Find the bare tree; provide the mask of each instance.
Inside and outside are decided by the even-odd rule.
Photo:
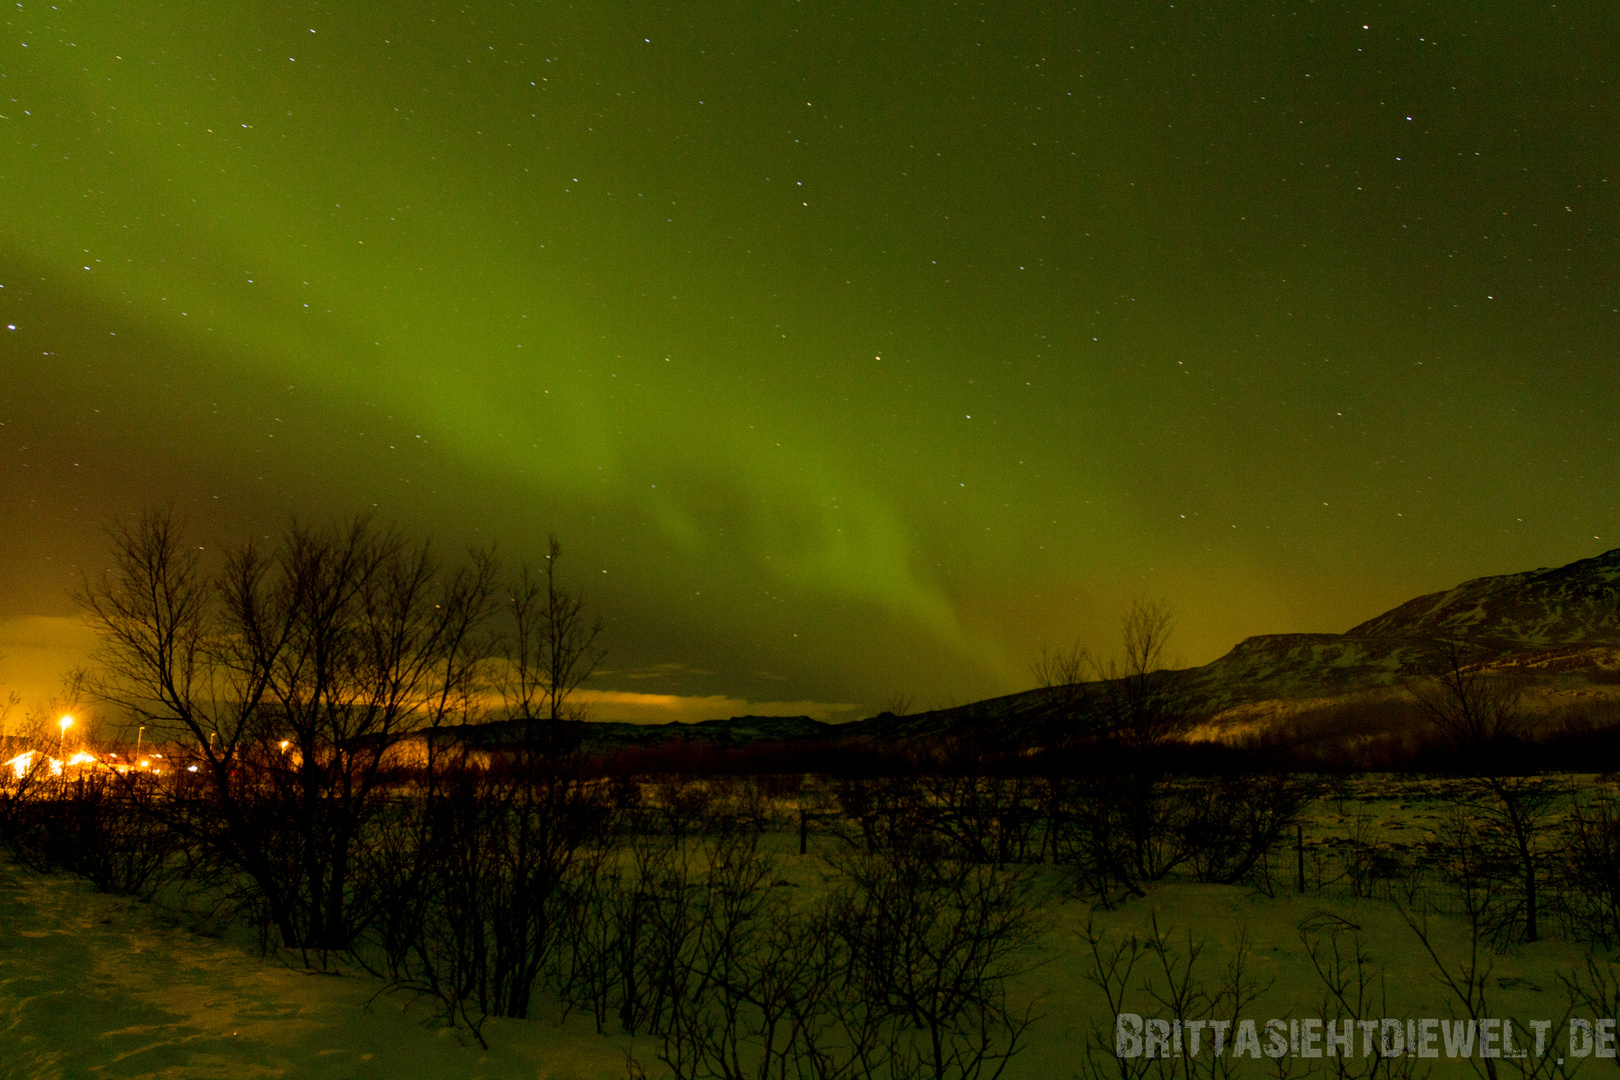
[[[437,997],[451,1021],[465,1021],[478,1038],[488,1016],[526,1017],[536,984],[561,955],[570,926],[577,928],[581,883],[593,874],[591,843],[607,812],[568,731],[586,712],[569,700],[605,655],[596,644],[603,624],[587,619],[582,594],[564,587],[559,577],[560,543],[552,536],[544,570],[538,575],[526,568],[508,587],[505,608],[510,620],[499,663],[504,704],[514,738],[485,755],[451,742],[430,752],[421,816],[407,830],[395,829],[397,852],[382,866],[390,893],[407,901],[390,906],[386,960],[394,984]]]
[[[1526,738],[1529,727],[1522,705],[1524,684],[1516,678],[1489,670],[1483,650],[1471,650],[1459,641],[1443,641],[1428,678],[1408,683],[1408,688],[1433,727],[1462,751],[1475,752],[1496,749],[1505,743]]]
[[[1449,741],[1459,765],[1470,772],[1459,788],[1458,808],[1471,836],[1459,834],[1451,863],[1468,882],[1489,881],[1495,867],[1509,867],[1520,903],[1513,905],[1509,921],[1522,927],[1524,941],[1535,942],[1539,935],[1539,840],[1561,789],[1552,779],[1536,774],[1522,751],[1530,726],[1522,707],[1522,684],[1516,679],[1487,670],[1483,654],[1471,656],[1464,644],[1447,640],[1429,679],[1408,686],[1434,729]],[[1497,932],[1507,934],[1505,922]]]
[[[1122,621],[1122,659],[1093,667],[1101,688],[1101,706],[1108,729],[1126,750],[1146,754],[1159,749],[1184,728],[1186,717],[1174,685],[1166,671],[1168,643],[1174,627],[1171,609],[1162,601],[1145,602],[1137,600]]]
[[[1069,787],[1065,769],[1068,764],[1065,752],[1076,737],[1091,733],[1082,730],[1083,718],[1093,707],[1092,697],[1086,684],[1087,676],[1096,666],[1087,649],[1077,641],[1064,650],[1043,646],[1039,658],[1031,664],[1031,672],[1041,690],[1042,710],[1052,723],[1045,733],[1045,752],[1040,759],[1048,766],[1040,795],[1041,810],[1046,824],[1043,848],[1049,850],[1053,863],[1060,860]]]
[[[1072,722],[1078,718],[1088,701],[1086,686],[1087,676],[1095,666],[1087,649],[1077,642],[1067,648],[1059,649],[1043,646],[1039,658],[1031,664],[1031,673],[1042,690],[1045,707],[1060,720]]]
[[[250,541],[225,552],[219,575],[211,577],[172,512],[152,511],[111,531],[114,567],[101,578],[85,577],[78,598],[100,639],[101,678],[94,687],[101,699],[122,707],[174,750],[177,765],[193,761],[206,798],[175,801],[176,824],[223,880],[247,879],[252,885],[240,898],[276,929],[284,946],[321,951],[347,948],[373,913],[355,888],[354,855],[376,811],[402,741],[469,706],[486,649],[481,631],[493,608],[494,563],[484,554],[447,573],[426,543],[411,545],[395,530],[378,531],[365,516],[326,532],[291,523],[273,554]]]
[[[888,698],[880,711],[879,715],[886,713],[899,717],[909,715],[915,707],[916,700],[914,695],[901,691],[897,691]]]
[[[545,567],[537,576],[525,565],[517,582],[510,587],[514,630],[510,654],[506,704],[514,717],[555,721],[583,719],[586,709],[569,703],[572,695],[593,674],[606,652],[595,644],[603,628],[600,617],[587,621],[583,593],[566,588],[557,576],[562,547],[554,535],[550,537]]]
[[[256,709],[262,689],[262,672],[252,688],[217,686],[232,673],[213,658],[208,647],[214,621],[211,584],[201,566],[200,548],[183,540],[182,528],[169,511],[148,511],[132,523],[120,521],[109,533],[114,566],[97,580],[85,575],[77,598],[101,640],[96,656],[102,673],[96,689],[101,698],[148,722],[162,720],[176,733],[184,732],[196,744],[211,744],[223,733],[223,753],[232,753],[238,741],[244,715]]]
[[[1064,831],[1075,839],[1072,849],[1082,880],[1104,900],[1113,887],[1141,896],[1144,882],[1158,881],[1189,858],[1187,819],[1193,808],[1168,779],[1162,750],[1185,729],[1187,711],[1172,673],[1163,670],[1173,621],[1167,604],[1137,601],[1122,621],[1122,657],[1105,665],[1095,664],[1094,704],[1101,752],[1090,775],[1078,777],[1067,787],[1065,815],[1075,827]]]

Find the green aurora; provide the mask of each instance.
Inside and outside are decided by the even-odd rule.
[[[1557,564],[1620,545],[1615,433],[1620,430],[1620,125],[1613,6],[1019,4],[251,4],[23,1],[0,15],[0,649],[0,678],[34,693],[75,656],[69,592],[80,569],[104,566],[106,522],[155,503],[179,507],[205,544],[370,509],[452,549],[494,541],[508,564],[537,557],[550,531],[607,624],[612,655],[601,688],[853,717],[905,692],[923,706],[1022,689],[1039,646],[1081,640],[1106,654],[1132,598],[1165,598],[1178,614],[1175,652],[1204,663],[1250,633],[1342,629],[1403,599],[1475,576]]]

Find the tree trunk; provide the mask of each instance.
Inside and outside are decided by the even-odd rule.
[[[1526,942],[1531,943],[1538,941],[1537,918],[1537,891],[1534,852],[1526,850],[1524,854],[1526,917]]]

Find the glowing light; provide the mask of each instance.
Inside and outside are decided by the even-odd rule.
[[[75,754],[67,760],[66,765],[75,765],[98,764],[97,760],[92,754],[82,751]]]
[[[193,765],[188,767],[187,771],[193,773],[198,772],[198,767],[195,765]]]
[[[58,722],[62,732],[65,735],[66,730],[74,724],[74,718],[70,715],[63,715]]]
[[[20,780],[25,779],[32,765],[36,751],[28,751],[14,757],[4,764],[12,768],[15,779]]]
[[[288,749],[290,741],[288,740],[282,740],[279,744],[280,749],[284,752]]]

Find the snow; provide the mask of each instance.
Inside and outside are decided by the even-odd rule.
[[[378,993],[381,983],[366,976],[314,976],[258,953],[250,944],[174,926],[162,908],[96,893],[91,885],[69,875],[41,875],[0,861],[0,1077],[39,1080],[91,1077],[236,1078],[370,1078],[523,1077],[538,1080],[623,1080],[630,1038],[598,1036],[587,1022],[546,1017],[524,1021],[490,1020],[484,1030],[487,1052],[466,1034],[437,1025],[427,1004]],[[644,1040],[633,1049],[642,1060],[655,1065],[653,1043]]]
[[[532,1078],[536,1080],[626,1080],[626,1052],[633,1053],[653,1080],[669,1075],[656,1059],[656,1040],[599,1035],[587,1018],[550,1013],[527,1020],[489,1020],[486,1051],[466,1031],[444,1028],[427,1003],[381,992],[382,982],[364,974],[311,975],[292,963],[260,954],[252,940],[184,921],[169,908],[103,895],[75,876],[36,874],[0,859],[0,1080],[96,1077],[233,1078]],[[1164,883],[1146,897],[1095,917],[1109,940],[1146,932],[1155,916],[1176,954],[1186,955],[1187,930],[1207,947],[1198,978],[1216,980],[1241,936],[1250,941],[1255,972],[1272,985],[1246,1014],[1258,1018],[1333,1015],[1301,944],[1301,926],[1348,925],[1365,944],[1389,993],[1388,1016],[1452,1016],[1455,1005],[1393,905],[1312,882],[1306,896],[1284,889],[1271,898],[1246,887]],[[1099,994],[1087,981],[1088,959],[1080,934],[1089,906],[1054,891],[1048,930],[1036,953],[1042,961],[1013,992],[1041,1015],[1005,1080],[1059,1080],[1076,1075],[1095,1017],[1106,1014]],[[1305,816],[1308,849],[1347,835],[1366,813],[1378,838],[1414,847],[1442,828],[1451,808],[1436,781],[1368,777],[1356,780],[1346,806],[1324,797]],[[1558,936],[1494,957],[1489,985],[1494,1016],[1556,1020],[1567,1006],[1558,976],[1583,970],[1584,948]],[[771,836],[781,849],[784,875],[807,894],[825,881],[820,859],[796,856],[796,837],[787,832]],[[1448,965],[1462,962],[1468,951],[1459,920],[1441,915],[1434,926]],[[1161,1014],[1144,982],[1154,965],[1143,965],[1128,1000],[1143,1015]]]

